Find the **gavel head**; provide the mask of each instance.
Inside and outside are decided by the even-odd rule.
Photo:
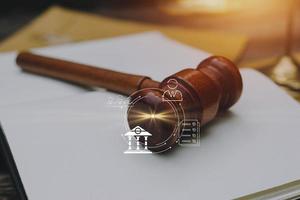
[[[131,97],[131,101],[128,110],[128,120],[130,128],[140,126],[152,134],[147,141],[149,150],[157,152],[165,151],[171,148],[177,144],[181,135],[185,120],[196,120],[203,125],[215,118],[218,113],[225,111],[235,103],[236,103],[240,96],[242,91],[242,80],[239,71],[231,61],[223,57],[217,56],[213,56],[206,59],[199,64],[196,69],[188,68],[168,77],[161,82],[159,88],[149,88],[140,90],[134,93]]]

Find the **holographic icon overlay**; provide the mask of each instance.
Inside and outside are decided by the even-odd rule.
[[[149,139],[147,138],[152,136],[152,134],[148,132],[139,126],[137,126],[123,135],[128,138],[128,149],[123,153],[128,154],[151,154],[152,152],[148,150],[147,141]],[[140,138],[144,137],[144,146],[141,146],[140,143]],[[133,142],[137,143],[135,144],[136,148],[133,148],[132,142]]]
[[[200,146],[200,124],[198,120],[196,119],[185,119],[181,124],[181,135],[179,141],[179,145],[184,146],[189,146],[187,147],[194,146]]]
[[[127,107],[129,103],[129,99],[124,97],[123,95],[115,95],[111,96],[108,96],[107,102],[106,105],[110,107],[121,108],[127,108]]]
[[[163,92],[161,89],[153,88],[151,89],[145,89],[138,91],[131,96],[131,102],[129,105],[127,114],[129,126],[131,129],[137,126],[139,126],[151,133],[152,135],[148,140],[148,148],[152,151],[159,152],[167,150],[173,146],[176,142],[179,137],[179,129],[178,131],[180,121],[183,117],[182,110],[177,108],[177,105],[170,101],[162,101],[162,96]],[[144,143],[144,138],[141,138],[140,142]]]
[[[130,96],[131,101],[128,108],[127,117],[130,129],[139,126],[148,131],[152,134],[148,141],[148,149],[154,152],[163,152],[172,148],[179,143],[182,132],[184,129],[184,123],[185,119],[192,119],[201,120],[201,109],[198,105],[199,100],[197,95],[190,92],[191,90],[189,85],[180,79],[171,77],[166,79],[161,83],[160,88],[152,88],[139,90]],[[174,96],[180,100],[176,101],[165,95],[165,91],[169,90],[168,81],[171,79],[176,79],[177,85],[175,89],[179,91],[181,95],[176,95]],[[144,142],[142,138],[141,140],[142,144]]]
[[[168,89],[164,91],[164,92],[162,96],[163,101],[183,101],[183,97],[181,91],[177,89],[178,87],[178,83],[176,79],[172,78],[167,81],[167,87]]]

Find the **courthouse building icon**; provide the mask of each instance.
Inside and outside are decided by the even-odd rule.
[[[128,149],[123,153],[128,154],[145,154],[152,153],[152,152],[148,150],[147,142],[148,138],[149,137],[153,135],[139,126],[137,126],[131,130],[125,134],[124,134],[128,139]],[[141,146],[140,141],[141,137],[144,137],[144,146]],[[132,143],[135,142],[135,144]]]

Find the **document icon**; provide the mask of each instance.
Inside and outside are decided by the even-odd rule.
[[[200,146],[200,124],[198,120],[196,119],[186,119],[182,122],[181,127],[181,135],[179,139],[179,143],[180,145],[189,146]]]

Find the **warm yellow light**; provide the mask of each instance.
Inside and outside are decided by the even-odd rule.
[[[164,112],[158,113],[148,113],[137,111],[131,113],[132,118],[130,119],[137,123],[139,123],[146,120],[150,120],[154,122],[154,121],[159,120],[164,121],[169,123],[173,123],[174,119],[173,113]]]
[[[200,7],[215,8],[222,9],[226,8],[228,1],[226,0],[183,0],[179,2],[184,6],[189,7],[193,7],[197,6]]]
[[[163,113],[140,113],[136,116],[143,119],[162,119],[168,117]]]
[[[233,11],[239,9],[241,5],[241,1],[231,0],[177,0],[176,3],[168,3],[164,6],[160,7],[166,11],[170,14],[183,14],[200,13],[225,13],[231,11]]]

